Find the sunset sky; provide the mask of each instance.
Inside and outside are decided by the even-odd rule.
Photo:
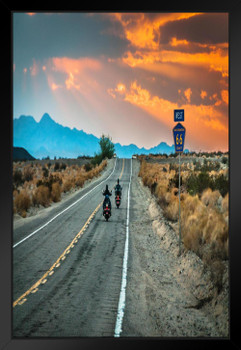
[[[58,123],[73,128],[81,129],[98,137],[103,133],[112,137],[112,141],[126,145],[133,143],[140,147],[150,148],[162,142],[173,145],[174,109],[184,109],[186,134],[185,148],[199,151],[228,150],[229,99],[228,72],[228,13],[159,13],[13,13],[13,117],[18,118],[22,115],[32,115],[38,122],[46,111]]]

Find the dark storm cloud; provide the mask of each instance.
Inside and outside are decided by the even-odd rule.
[[[173,36],[179,40],[185,40],[198,43],[205,44],[216,44],[221,43],[228,42],[228,13],[208,13],[206,14],[202,14],[185,19],[177,21],[172,21],[160,28],[161,34],[161,39],[160,37],[161,44],[167,44]]]
[[[178,102],[186,102],[184,91],[190,88],[192,90],[191,103],[195,105],[213,105],[214,101],[209,98],[214,94],[217,93],[217,97],[221,100],[220,86],[219,81],[220,77],[220,73],[215,71],[210,72],[206,69],[202,67],[194,67],[175,64],[183,73],[181,76],[176,76],[176,79],[170,76],[160,73],[157,75],[151,73],[137,68],[137,74],[140,80],[144,82],[145,88],[149,91],[152,96],[157,96],[173,103]],[[201,94],[202,89],[208,95],[202,99]],[[131,70],[129,70],[127,75],[133,80],[131,74]],[[170,67],[174,64],[170,64]]]
[[[24,13],[14,13],[13,20],[14,46],[14,58],[18,57],[18,65],[22,62],[25,66],[32,63],[32,58],[43,59],[56,56],[61,57],[70,57],[74,58],[90,56],[101,56],[103,53],[109,57],[117,57],[121,56],[125,49],[127,44],[127,40],[119,37],[108,35],[108,37],[103,34],[106,28],[106,22],[104,18],[96,19],[96,17],[86,13],[68,13],[56,14],[58,13],[48,14],[38,13],[33,16],[29,16]]]

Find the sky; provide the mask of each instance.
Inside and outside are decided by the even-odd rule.
[[[139,147],[151,148],[163,142],[173,145],[174,109],[184,109],[185,119],[183,123],[186,129],[185,148],[195,151],[228,151],[229,123],[229,70],[228,13],[222,13],[91,13],[13,13],[13,118],[18,118],[22,115],[32,115],[38,122],[46,112],[59,124],[87,132],[99,137],[103,134],[111,136],[113,142],[124,145],[135,144]]]

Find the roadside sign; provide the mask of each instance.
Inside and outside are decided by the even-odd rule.
[[[179,122],[184,121],[184,109],[176,109],[178,110],[174,110],[174,122]]]
[[[183,152],[184,148],[185,134],[186,130],[184,126],[180,123],[178,123],[173,129],[173,134],[175,147],[175,151],[178,152]]]

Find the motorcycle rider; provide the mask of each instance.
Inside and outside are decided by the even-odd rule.
[[[103,191],[102,192],[105,197],[104,201],[103,202],[103,212],[104,214],[104,209],[106,205],[107,202],[111,211],[111,202],[109,196],[113,195],[112,194],[112,191],[109,191],[108,186],[109,185],[106,185],[106,189]]]
[[[122,188],[120,184],[119,183],[119,179],[117,179],[117,183],[114,189],[115,189],[115,196],[119,195],[121,198],[122,191],[121,193],[122,189]]]

